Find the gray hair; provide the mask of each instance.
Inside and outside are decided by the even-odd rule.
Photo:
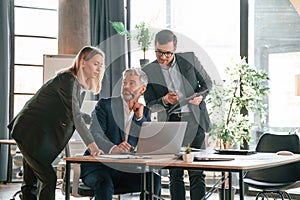
[[[131,69],[127,69],[123,71],[122,76],[123,74],[123,79],[125,79],[125,77],[129,75],[130,76],[134,75],[139,76],[141,84],[142,85],[143,85],[147,86],[148,82],[148,78],[145,72],[141,70],[143,69],[140,68],[129,68]]]

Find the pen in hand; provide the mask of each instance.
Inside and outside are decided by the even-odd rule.
[[[136,152],[135,151],[135,146],[131,146],[130,151],[132,153]]]

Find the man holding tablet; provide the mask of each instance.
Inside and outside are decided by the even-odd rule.
[[[143,71],[145,71],[149,80],[144,96],[147,106],[154,112],[158,112],[158,121],[187,121],[188,123],[183,142],[183,146],[189,145],[194,148],[200,149],[204,142],[206,132],[210,131],[211,127],[210,121],[204,100],[212,85],[211,79],[198,59],[193,52],[181,53],[175,53],[177,46],[177,37],[171,30],[162,30],[155,35],[155,46],[156,60],[153,62],[143,67]],[[192,200],[200,200],[205,194],[205,177],[202,171],[196,170],[189,170],[190,190]],[[177,169],[170,169],[170,191],[172,200],[181,200],[185,199],[185,191],[183,179],[183,170]]]

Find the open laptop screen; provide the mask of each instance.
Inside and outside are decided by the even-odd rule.
[[[187,126],[187,122],[144,122],[141,129],[137,146],[136,154],[174,154],[179,153],[184,138],[185,132]]]

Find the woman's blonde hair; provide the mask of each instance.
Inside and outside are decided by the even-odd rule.
[[[102,66],[100,70],[99,76],[96,78],[86,78],[80,63],[81,60],[87,61],[97,54],[100,54],[103,58],[103,63],[105,63],[105,55],[103,51],[95,47],[89,46],[85,46],[79,51],[74,60],[72,65],[70,67],[63,69],[57,73],[69,72],[78,79],[79,83],[81,84],[83,88],[94,92],[99,93],[101,89],[101,82],[103,78],[105,69],[105,66]]]

